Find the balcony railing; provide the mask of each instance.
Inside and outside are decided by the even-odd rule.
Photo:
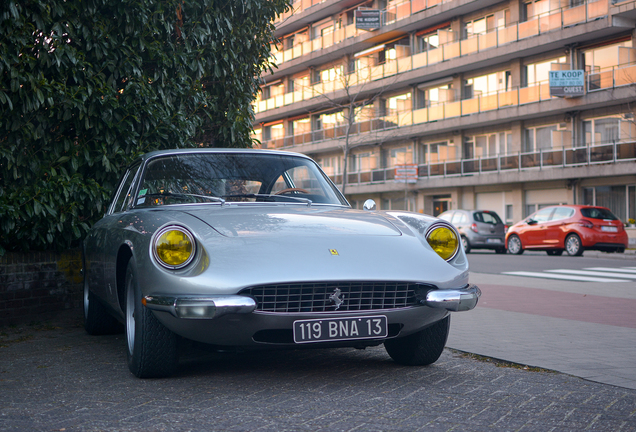
[[[534,170],[593,165],[598,164],[636,161],[636,141],[629,140],[574,148],[556,148],[509,155],[499,155],[468,159],[434,162],[418,165],[418,177],[422,179],[440,177],[448,177],[469,176],[510,171]],[[394,180],[395,168],[387,168],[351,173],[347,174],[348,185],[382,183]],[[342,184],[342,175],[329,175],[336,184]]]
[[[480,96],[470,99],[434,104],[424,108],[402,111],[396,114],[376,118],[357,122],[352,125],[348,136],[355,136],[442,120],[528,104],[558,98],[550,96],[549,82],[545,81],[528,87],[518,88]],[[611,67],[594,73],[587,74],[586,79],[587,92],[591,92],[636,84],[636,63],[627,65]],[[298,145],[342,138],[346,133],[346,125],[340,124],[313,131],[305,131],[301,133],[271,140],[262,140],[263,148],[275,148],[292,147]]]
[[[405,58],[410,59],[410,65],[405,71],[472,54],[556,30],[595,20],[609,14],[609,0],[597,0],[576,6],[560,8],[536,16],[525,22],[513,23],[507,26],[495,29],[485,34],[475,35],[467,39],[445,43],[433,50],[417,54]],[[364,32],[355,28],[355,24],[351,24],[326,35],[298,44],[286,50],[274,51],[272,54],[279,65],[315,51],[325,49]],[[382,12],[382,23],[387,24],[407,17],[420,11],[447,2],[439,0],[411,0],[398,5],[390,6]]]

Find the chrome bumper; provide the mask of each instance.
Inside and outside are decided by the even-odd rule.
[[[256,307],[256,302],[251,297],[234,295],[195,297],[151,296],[143,297],[142,303],[150,309],[154,310],[167,312],[178,318],[189,319],[210,319],[219,317],[228,314],[244,314],[253,312]]]
[[[473,309],[477,304],[478,300],[481,295],[480,289],[475,285],[469,285],[461,289],[444,289],[434,290],[427,293],[425,303],[428,306],[434,308],[445,309],[449,311],[464,311]]]

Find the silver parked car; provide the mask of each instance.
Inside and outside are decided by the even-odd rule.
[[[455,226],[459,232],[461,237],[461,241],[465,252],[468,253],[473,249],[490,249],[499,254],[506,253],[505,239],[506,231],[506,227],[499,217],[496,212],[487,210],[449,210],[439,215],[438,217],[449,222]]]
[[[388,353],[398,364],[425,365],[436,361],[443,350],[449,332],[450,312],[474,309],[481,291],[468,283],[468,264],[455,229],[446,221],[416,213],[376,211],[372,201],[367,203],[364,210],[354,210],[313,160],[300,154],[263,150],[199,149],[152,152],[143,156],[125,170],[105,217],[95,224],[84,242],[84,305],[85,327],[89,334],[103,334],[125,329],[128,365],[135,377],[169,376],[178,365],[178,337],[210,344],[220,349],[258,349],[316,347],[363,347],[384,344]]]

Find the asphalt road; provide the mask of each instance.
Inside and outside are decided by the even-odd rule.
[[[556,269],[560,268],[581,269],[588,267],[615,267],[636,266],[636,255],[631,250],[624,254],[604,253],[596,251],[586,251],[583,256],[575,257],[565,254],[561,256],[548,256],[545,252],[533,251],[526,251],[521,255],[503,254],[499,255],[487,250],[475,250],[467,254],[471,272],[481,273],[498,274],[504,271],[542,271],[546,269]]]

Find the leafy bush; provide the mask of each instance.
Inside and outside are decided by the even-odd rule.
[[[289,7],[289,0],[248,0],[219,2],[212,0],[11,0],[0,5],[0,250],[63,248],[75,244],[102,214],[120,170],[139,154],[157,149],[197,146],[249,147],[253,115],[251,104],[258,90],[258,76],[271,66],[269,43],[273,36],[272,18]]]

